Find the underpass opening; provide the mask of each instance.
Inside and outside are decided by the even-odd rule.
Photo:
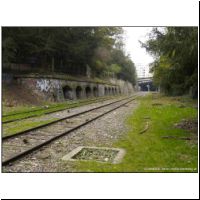
[[[156,87],[153,85],[152,81],[148,81],[150,82],[142,82],[138,84],[139,88],[139,91],[156,91]]]

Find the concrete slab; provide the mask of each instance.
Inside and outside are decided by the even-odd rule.
[[[119,148],[115,148],[101,147],[95,147],[83,146],[79,146],[63,157],[62,156],[62,160],[67,161],[79,161],[81,160],[79,159],[72,158],[84,149],[97,149],[104,150],[117,151],[117,153],[112,162],[113,164],[117,164],[121,162],[126,152],[124,149]],[[100,162],[102,161],[92,160],[84,160],[86,159],[80,161],[92,161]]]

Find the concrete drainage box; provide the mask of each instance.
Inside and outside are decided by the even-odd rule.
[[[73,150],[68,154],[63,157],[62,160],[69,161],[93,161],[102,162],[111,163],[115,164],[120,163],[125,154],[125,150],[124,149],[116,148],[98,147],[94,147],[80,146]]]

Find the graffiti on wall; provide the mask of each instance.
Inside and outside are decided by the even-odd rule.
[[[40,79],[41,80],[37,80],[36,87],[42,92],[47,92],[51,90],[52,89],[59,89],[60,87],[59,81],[58,80],[54,80]]]

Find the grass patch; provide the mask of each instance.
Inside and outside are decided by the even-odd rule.
[[[17,109],[18,110],[7,113],[4,113],[4,115],[11,115],[9,116],[3,116],[2,118],[2,122],[8,122],[13,120],[17,120],[24,119],[28,117],[32,117],[39,116],[53,112],[59,111],[65,109],[86,105],[90,103],[94,103],[99,101],[108,99],[108,97],[106,97],[101,98],[94,98],[85,100],[81,100],[69,102],[69,101],[62,103],[53,104],[44,106],[29,108],[28,110],[27,107],[21,107],[21,110]],[[111,98],[110,96],[109,98]]]
[[[39,108],[41,108],[44,106],[31,106],[30,108],[30,105],[22,105],[24,106],[20,105],[21,106],[17,105],[19,106],[8,107],[5,102],[2,102],[2,112],[3,116],[6,115],[10,115],[20,112],[20,113],[23,112],[31,111],[36,110]]]
[[[197,119],[197,110],[191,106],[197,103],[194,101],[184,99],[185,107],[180,107],[181,101],[171,97],[166,97],[158,95],[148,95],[150,96],[140,98],[140,105],[129,118],[128,116],[127,122],[130,128],[129,132],[119,141],[112,146],[114,147],[126,149],[126,154],[121,163],[115,165],[106,163],[86,162],[78,162],[76,166],[77,171],[92,172],[197,172],[198,164],[198,147],[197,143],[192,143],[189,141],[173,139],[163,139],[162,136],[167,136],[187,137],[195,133],[191,133],[185,130],[175,127],[174,124],[181,121],[183,119]],[[148,120],[149,128],[142,134],[138,133],[143,130]],[[154,103],[162,105],[157,106],[153,106]]]
[[[102,162],[112,162],[116,155],[117,155],[118,151],[114,150],[102,149],[97,149],[83,148],[82,150],[72,157],[73,159],[82,160],[94,160]]]
[[[46,124],[53,121],[58,120],[54,118],[53,119],[40,121],[35,121],[21,122],[15,123],[11,126],[12,125],[4,125],[3,128],[3,137],[6,136],[13,135],[18,133],[22,131],[28,130],[28,129],[36,127],[42,125]]]
[[[13,118],[11,119],[21,119],[21,120],[3,124],[2,126],[3,128],[3,136],[13,135],[26,130],[40,126],[44,124],[48,124],[50,122],[58,120],[58,118],[54,118],[46,120],[41,120],[43,119],[37,118],[43,115],[53,111],[57,111],[63,109],[82,106],[91,103],[91,99],[89,100],[83,100],[77,101],[75,104],[74,101],[72,105],[72,103],[67,104],[65,103],[61,105],[58,107],[54,107],[47,110],[38,111],[33,113],[26,113],[12,116]],[[92,103],[108,99],[108,97],[102,97],[104,98],[100,98],[92,99]],[[22,120],[26,117],[33,117],[31,118]],[[109,99],[113,98],[117,98],[115,97],[109,97]]]

